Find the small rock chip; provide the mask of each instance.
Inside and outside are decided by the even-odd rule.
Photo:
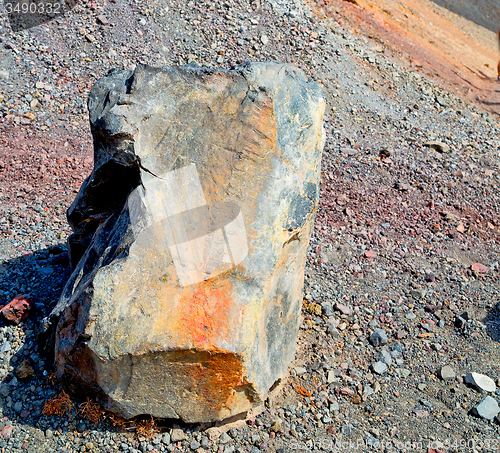
[[[469,320],[469,316],[467,312],[463,312],[462,314],[456,316],[455,319],[454,325],[458,328],[463,329]]]
[[[437,151],[437,152],[445,154],[451,152],[450,147],[447,145],[441,142],[435,141],[425,142],[424,146],[426,146]]]
[[[491,420],[499,414],[500,410],[498,403],[495,399],[490,396],[486,396],[473,408],[472,413],[477,416],[484,419]]]
[[[388,339],[386,333],[381,329],[377,329],[370,335],[369,340],[372,345],[376,347],[384,345],[388,343]]]
[[[377,252],[373,250],[367,250],[369,251],[365,251],[364,256],[365,258],[372,259],[377,257]]]
[[[443,107],[448,107],[448,103],[444,98],[440,96],[436,96],[435,99],[438,104]]]
[[[316,316],[321,316],[322,312],[322,306],[316,303],[309,303],[306,309],[308,313],[309,313]]]
[[[474,386],[476,388],[481,391],[488,392],[496,392],[496,385],[494,381],[489,377],[485,375],[473,372],[465,375],[465,382],[470,385]]]
[[[455,379],[456,375],[454,370],[449,366],[443,366],[439,371],[439,376],[440,376],[442,380],[446,381],[450,380]]]
[[[5,341],[0,347],[0,354],[5,353],[11,351],[12,347],[10,343],[7,341]]]
[[[342,334],[340,332],[337,328],[335,324],[329,323],[330,320],[328,320],[327,323],[328,327],[327,329],[327,333],[335,340],[339,339],[340,338]]]
[[[172,431],[170,434],[170,438],[171,442],[177,442],[182,441],[187,439],[186,435],[182,429],[177,429],[172,429]]]
[[[374,394],[375,393],[374,389],[370,386],[369,385],[365,385],[363,389],[363,398],[365,401],[367,397]]]
[[[4,438],[5,440],[9,440],[12,435],[12,434],[14,427],[12,424],[6,424],[2,429],[0,433],[0,436]]]
[[[352,314],[352,310],[344,304],[336,303],[335,308],[335,309],[339,311],[343,314],[349,316],[353,315]]]
[[[165,445],[170,445],[171,441],[171,437],[169,433],[164,433],[162,437],[161,442]]]
[[[219,443],[222,444],[226,444],[230,442],[231,441],[231,437],[226,433],[224,431],[219,438]]]
[[[5,320],[17,325],[22,321],[26,321],[29,316],[30,312],[34,306],[34,300],[30,297],[26,295],[18,295],[0,310],[0,314]]]
[[[190,449],[194,451],[200,448],[201,446],[201,445],[198,441],[194,440],[190,443]]]
[[[409,191],[411,187],[409,184],[400,182],[396,184],[396,189],[397,189],[401,192],[405,192]]]
[[[388,369],[387,365],[383,362],[379,361],[372,365],[372,370],[377,374],[382,375],[386,373]]]
[[[361,403],[361,399],[360,395],[355,395],[352,399],[352,403],[355,404],[359,404]]]
[[[294,369],[297,376],[300,376],[306,373],[307,373],[307,369],[303,367],[299,366],[295,367]]]
[[[336,198],[337,205],[338,204],[342,206],[345,205],[348,201],[347,195],[343,194]]]
[[[108,19],[104,15],[101,15],[97,16],[98,21],[103,25],[108,25],[109,23]]]
[[[426,293],[426,290],[423,288],[416,288],[418,289],[414,289],[410,290],[410,295],[415,299],[420,299],[424,297]]]
[[[471,265],[471,270],[480,273],[487,273],[489,270],[490,269],[486,266],[480,263],[475,263]]]
[[[354,397],[356,394],[356,392],[348,387],[342,387],[340,390],[340,394],[342,395]]]
[[[392,364],[392,357],[388,350],[385,348],[375,354],[375,359],[378,361],[384,362],[387,366],[391,366]]]
[[[271,431],[277,433],[283,433],[282,419],[276,419],[273,423],[270,428]]]
[[[409,377],[411,375],[411,371],[405,368],[397,368],[396,370],[400,377],[405,378]]]
[[[329,408],[331,412],[334,412],[339,411],[340,407],[340,406],[337,400],[333,400],[335,401],[331,402]]]
[[[334,316],[334,313],[331,304],[327,303],[324,303],[320,306],[322,307],[322,311],[325,316],[330,317]]]

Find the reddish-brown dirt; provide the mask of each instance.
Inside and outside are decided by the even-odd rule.
[[[385,47],[384,53],[399,56],[408,67],[423,71],[433,77],[441,79],[445,86],[470,101],[479,102],[488,111],[500,116],[500,83],[497,79],[497,65],[499,57],[498,42],[494,33],[443,8],[427,0],[310,0],[319,16],[332,18],[342,25],[348,25],[358,33],[377,41]]]

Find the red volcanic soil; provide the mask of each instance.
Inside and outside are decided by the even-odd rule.
[[[500,115],[500,84],[497,80],[497,65],[499,57],[498,42],[495,33],[480,26],[427,0],[310,0],[318,15],[332,18],[344,26],[348,24],[356,32],[384,44],[386,54],[391,52],[402,58],[410,68],[423,71],[436,78],[440,78],[445,86],[470,101],[479,102],[488,111]]]

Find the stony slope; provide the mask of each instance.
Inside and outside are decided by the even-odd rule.
[[[0,404],[2,412],[0,448],[7,452],[162,451],[282,451],[342,448],[359,441],[360,451],[370,451],[376,441],[400,451],[436,449],[451,451],[498,449],[499,425],[470,413],[484,395],[464,383],[463,376],[470,372],[483,373],[498,381],[499,325],[499,126],[497,120],[481,107],[455,95],[376,36],[369,37],[338,17],[321,19],[304,5],[286,0],[267,2],[147,2],[118,0],[107,4],[88,1],[77,7],[65,18],[16,35],[5,30],[1,43],[0,224],[0,303],[23,291],[37,298],[37,312],[25,325],[1,327]],[[271,58],[294,62],[323,85],[328,97],[321,205],[309,254],[302,329],[296,363],[281,393],[261,415],[217,438],[213,433],[187,427],[170,432],[171,424],[162,424],[163,431],[149,439],[114,425],[109,418],[95,425],[73,409],[65,416],[43,415],[45,402],[61,391],[50,379],[52,369],[35,342],[40,320],[56,302],[68,272],[63,240],[68,233],[63,213],[91,168],[92,148],[85,110],[86,95],[92,83],[112,66],[183,64],[191,61],[211,67],[229,67],[241,61]],[[388,338],[388,345],[373,346],[368,336],[381,328]],[[439,371],[447,364],[455,374],[441,378]],[[20,366],[27,358],[33,370],[25,374]],[[387,352],[392,356],[387,371],[376,361],[388,361]]]

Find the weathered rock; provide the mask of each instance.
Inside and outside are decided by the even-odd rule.
[[[392,365],[392,357],[388,350],[385,348],[376,353],[375,355],[375,359],[384,363],[389,367]]]
[[[339,311],[343,314],[348,316],[352,316],[352,310],[348,307],[345,305],[340,303],[336,303],[335,308],[335,309]]]
[[[34,306],[34,300],[30,297],[26,295],[18,295],[13,299],[6,305],[0,309],[0,314],[3,319],[16,325],[28,319],[30,313]]]
[[[470,385],[481,391],[488,392],[496,392],[496,385],[494,381],[489,377],[485,375],[473,372],[465,375],[465,382]]]
[[[388,366],[384,362],[380,361],[375,362],[377,363],[372,364],[372,370],[377,374],[381,375],[385,374],[388,370]]]
[[[186,439],[187,439],[187,437],[185,433],[182,429],[176,428],[172,430],[172,431],[170,434],[170,441],[175,443],[176,442],[182,441]]]
[[[485,396],[472,410],[473,414],[484,419],[492,420],[500,413],[500,409],[497,401],[493,397],[489,396]]]
[[[133,71],[114,70],[97,82],[90,93],[89,108],[95,149],[94,168],[67,214],[74,233],[69,242],[73,272],[54,311],[44,324],[48,332],[55,331],[55,357],[57,374],[73,389],[88,388],[96,393],[106,408],[127,418],[142,414],[193,422],[212,422],[242,413],[264,401],[270,388],[285,376],[294,355],[300,320],[305,255],[318,203],[321,152],[324,140],[322,117],[325,103],[320,88],[291,65],[259,63],[240,66],[235,71],[216,71],[196,67],[166,68],[139,67]]]
[[[473,263],[471,266],[471,270],[480,273],[487,273],[489,270],[489,268],[481,263]]]
[[[439,369],[439,376],[440,376],[442,380],[446,381],[450,380],[455,379],[456,375],[454,370],[449,366],[444,366]]]
[[[371,344],[376,347],[384,345],[388,343],[388,339],[386,334],[384,330],[380,329],[376,329],[370,336],[369,339]]]
[[[451,150],[449,146],[448,145],[441,142],[435,141],[430,141],[423,144],[426,146],[437,151],[437,152],[445,154],[451,152]]]

